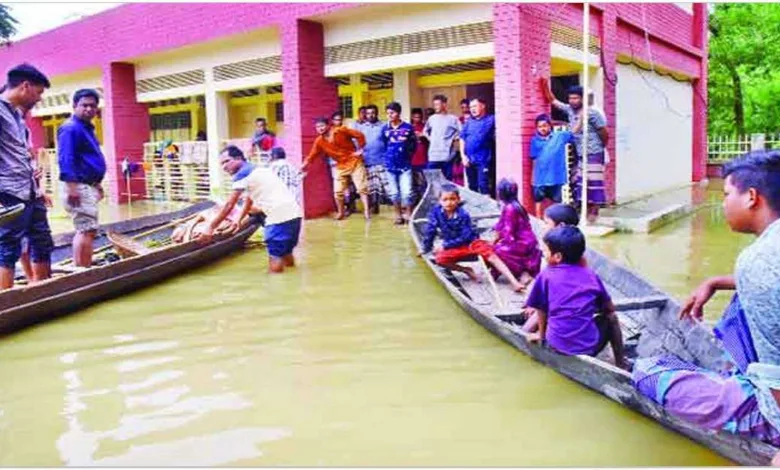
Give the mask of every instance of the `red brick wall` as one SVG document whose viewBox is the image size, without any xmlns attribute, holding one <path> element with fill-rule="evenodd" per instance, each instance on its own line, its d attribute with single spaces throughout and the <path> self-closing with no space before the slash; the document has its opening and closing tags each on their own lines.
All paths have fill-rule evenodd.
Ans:
<svg viewBox="0 0 780 470">
<path fill-rule="evenodd" d="M 616 125 L 617 121 L 616 104 L 616 92 L 617 74 L 616 65 L 618 45 L 617 40 L 617 15 L 615 9 L 608 5 L 600 19 L 600 36 L 602 40 L 603 74 L 603 99 L 602 108 L 608 123 L 609 141 L 607 147 L 607 151 L 610 157 L 610 162 L 606 165 L 605 184 L 608 201 L 613 202 L 616 197 L 616 172 L 619 161 L 616 146 Z"/>
<path fill-rule="evenodd" d="M 27 126 L 30 130 L 31 143 L 36 152 L 39 148 L 44 147 L 45 132 L 42 119 L 38 118 L 32 117 L 28 114 L 25 120 Z"/>
<path fill-rule="evenodd" d="M 336 84 L 324 77 L 324 47 L 323 28 L 320 23 L 301 20 L 291 20 L 281 25 L 285 139 L 287 155 L 290 160 L 298 164 L 309 151 L 316 136 L 313 122 L 316 117 L 329 115 L 338 108 L 338 94 Z M 332 179 L 329 168 L 324 158 L 320 158 L 307 169 L 308 174 L 303 184 L 304 211 L 307 218 L 325 215 L 333 210 Z"/>
<path fill-rule="evenodd" d="M 103 82 L 105 105 L 102 113 L 103 123 L 104 151 L 107 165 L 106 184 L 108 189 L 109 199 L 112 203 L 126 203 L 128 189 L 120 167 L 125 156 L 132 162 L 141 163 L 143 155 L 143 143 L 149 139 L 150 125 L 146 104 L 136 103 L 135 73 L 133 64 L 114 62 L 103 66 Z M 139 169 L 131 178 L 130 191 L 133 200 L 145 197 L 145 181 L 143 177 L 143 170 Z"/>
<path fill-rule="evenodd" d="M 649 41 L 652 54 L 652 63 L 674 71 L 682 72 L 689 76 L 698 77 L 700 72 L 700 65 L 701 57 L 687 48 L 684 50 L 662 41 L 650 35 Z M 618 38 L 617 42 L 620 53 L 636 58 L 650 64 L 651 57 L 648 51 L 647 41 L 641 29 L 632 26 L 618 19 Z"/>
<path fill-rule="evenodd" d="M 129 3 L 14 43 L 9 47 L 0 48 L 0 72 L 22 62 L 30 61 L 45 73 L 53 75 L 70 73 L 84 69 L 101 67 L 107 63 L 132 59 L 143 55 L 216 39 L 276 25 L 292 19 L 315 16 L 342 9 L 357 7 L 361 4 L 331 3 L 242 3 L 220 4 L 198 3 Z"/>
<path fill-rule="evenodd" d="M 696 3 L 694 7 L 694 46 L 702 48 L 703 54 L 700 65 L 700 78 L 694 82 L 693 111 L 693 147 L 692 156 L 693 160 L 692 173 L 692 181 L 699 181 L 707 177 L 707 103 L 708 43 L 707 39 L 708 29 L 707 4 Z"/>
<path fill-rule="evenodd" d="M 531 138 L 535 132 L 534 119 L 540 112 L 549 112 L 549 108 L 538 85 L 538 77 L 548 77 L 550 72 L 550 21 L 543 5 L 502 3 L 493 5 L 494 44 L 501 46 L 495 49 L 495 88 L 497 147 L 497 178 L 511 176 L 523 187 L 522 202 L 530 212 L 533 206 L 531 187 L 532 166 L 528 153 Z"/>
</svg>

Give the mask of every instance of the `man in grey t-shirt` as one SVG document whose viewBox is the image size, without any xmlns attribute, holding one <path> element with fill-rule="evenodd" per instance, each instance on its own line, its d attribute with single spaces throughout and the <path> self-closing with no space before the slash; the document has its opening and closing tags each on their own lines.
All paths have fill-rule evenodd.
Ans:
<svg viewBox="0 0 780 470">
<path fill-rule="evenodd" d="M 44 200 L 36 191 L 36 183 L 28 146 L 26 128 L 20 110 L 29 109 L 39 101 L 44 91 L 50 84 L 46 76 L 29 64 L 22 64 L 8 71 L 7 85 L 0 97 L 0 205 L 8 207 L 23 204 L 24 208 L 21 216 L 0 226 L 0 290 L 12 287 L 14 282 L 15 266 L 21 255 L 22 238 L 27 238 L 30 255 L 32 260 L 33 281 L 39 281 L 50 277 L 50 261 L 53 242 L 47 218 L 47 211 Z"/>
<path fill-rule="evenodd" d="M 447 97 L 443 95 L 435 95 L 433 99 L 433 103 L 435 114 L 429 117 L 427 121 L 423 132 L 427 136 L 430 143 L 428 151 L 428 168 L 433 169 L 441 169 L 447 179 L 452 179 L 452 168 L 455 151 L 453 148 L 453 141 L 458 138 L 461 128 L 460 122 L 457 116 L 448 113 L 447 108 Z"/>
</svg>

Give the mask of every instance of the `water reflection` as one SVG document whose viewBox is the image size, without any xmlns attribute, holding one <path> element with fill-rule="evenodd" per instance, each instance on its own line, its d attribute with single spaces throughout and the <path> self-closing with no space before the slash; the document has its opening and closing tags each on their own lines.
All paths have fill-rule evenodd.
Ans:
<svg viewBox="0 0 780 470">
<path fill-rule="evenodd" d="M 0 465 L 180 465 L 347 466 L 720 465 L 727 463 L 705 449 L 537 364 L 490 334 L 464 314 L 416 257 L 405 229 L 393 227 L 386 215 L 368 225 L 358 218 L 339 223 L 328 220 L 307 221 L 297 269 L 283 276 L 267 276 L 266 254 L 252 249 L 213 265 L 0 341 Z M 598 243 L 666 289 L 687 292 L 703 275 L 722 269 L 736 238 L 705 217 L 697 229 L 687 220 L 646 237 L 608 237 Z M 702 237 L 699 255 L 690 253 Z M 704 267 L 693 266 L 699 256 Z"/>
<path fill-rule="evenodd" d="M 120 345 L 104 348 L 99 354 L 117 359 L 113 369 L 120 374 L 114 380 L 117 384 L 113 389 L 103 388 L 89 389 L 82 378 L 79 367 L 91 367 L 89 358 L 74 352 L 62 354 L 59 361 L 69 367 L 62 374 L 66 389 L 62 414 L 68 429 L 57 439 L 56 444 L 61 461 L 69 466 L 118 465 L 163 465 L 167 462 L 178 465 L 223 465 L 262 455 L 256 445 L 261 442 L 281 439 L 290 433 L 280 428 L 253 428 L 237 429 L 181 439 L 161 444 L 117 447 L 117 443 L 143 441 L 148 436 L 164 435 L 194 424 L 211 413 L 247 410 L 253 405 L 239 393 L 231 392 L 198 395 L 189 384 L 184 371 L 169 368 L 182 358 L 160 354 L 182 349 L 180 341 L 143 341 L 134 335 L 114 335 L 114 341 Z M 99 422 L 84 413 L 95 405 L 91 398 L 110 395 L 123 398 L 118 410 L 104 409 Z M 225 372 L 215 371 L 212 376 L 224 380 L 230 377 Z M 209 348 L 213 353 L 219 349 Z"/>
</svg>

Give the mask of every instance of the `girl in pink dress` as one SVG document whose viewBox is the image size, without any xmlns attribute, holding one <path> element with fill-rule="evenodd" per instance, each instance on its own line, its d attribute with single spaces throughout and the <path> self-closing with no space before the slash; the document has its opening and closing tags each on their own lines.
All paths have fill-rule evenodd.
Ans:
<svg viewBox="0 0 780 470">
<path fill-rule="evenodd" d="M 501 216 L 494 229 L 498 235 L 494 245 L 494 251 L 521 283 L 527 286 L 540 271 L 542 254 L 530 223 L 529 215 L 518 200 L 518 184 L 510 178 L 503 178 L 498 185 L 498 197 L 503 205 Z"/>
</svg>

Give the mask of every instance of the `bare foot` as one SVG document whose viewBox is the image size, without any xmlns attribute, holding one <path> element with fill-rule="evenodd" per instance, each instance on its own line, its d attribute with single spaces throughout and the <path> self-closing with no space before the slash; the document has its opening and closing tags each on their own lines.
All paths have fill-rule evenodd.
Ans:
<svg viewBox="0 0 780 470">
<path fill-rule="evenodd" d="M 345 218 L 345 214 L 343 213 L 337 213 L 334 217 L 333 216 L 334 220 L 342 220 Z"/>
<path fill-rule="evenodd" d="M 513 291 L 517 293 L 522 293 L 526 290 L 527 284 L 523 284 L 522 282 L 518 282 L 512 285 L 512 287 Z"/>
<path fill-rule="evenodd" d="M 371 215 L 370 211 L 366 210 L 365 212 L 364 210 L 364 217 L 366 221 L 370 221 L 371 219 Z"/>
<path fill-rule="evenodd" d="M 519 281 L 522 284 L 527 287 L 529 285 L 530 285 L 534 278 L 527 272 L 524 271 L 521 275 Z"/>
<path fill-rule="evenodd" d="M 463 272 L 473 281 L 476 282 L 481 282 L 481 279 L 479 275 L 472 268 L 466 267 Z"/>
</svg>

